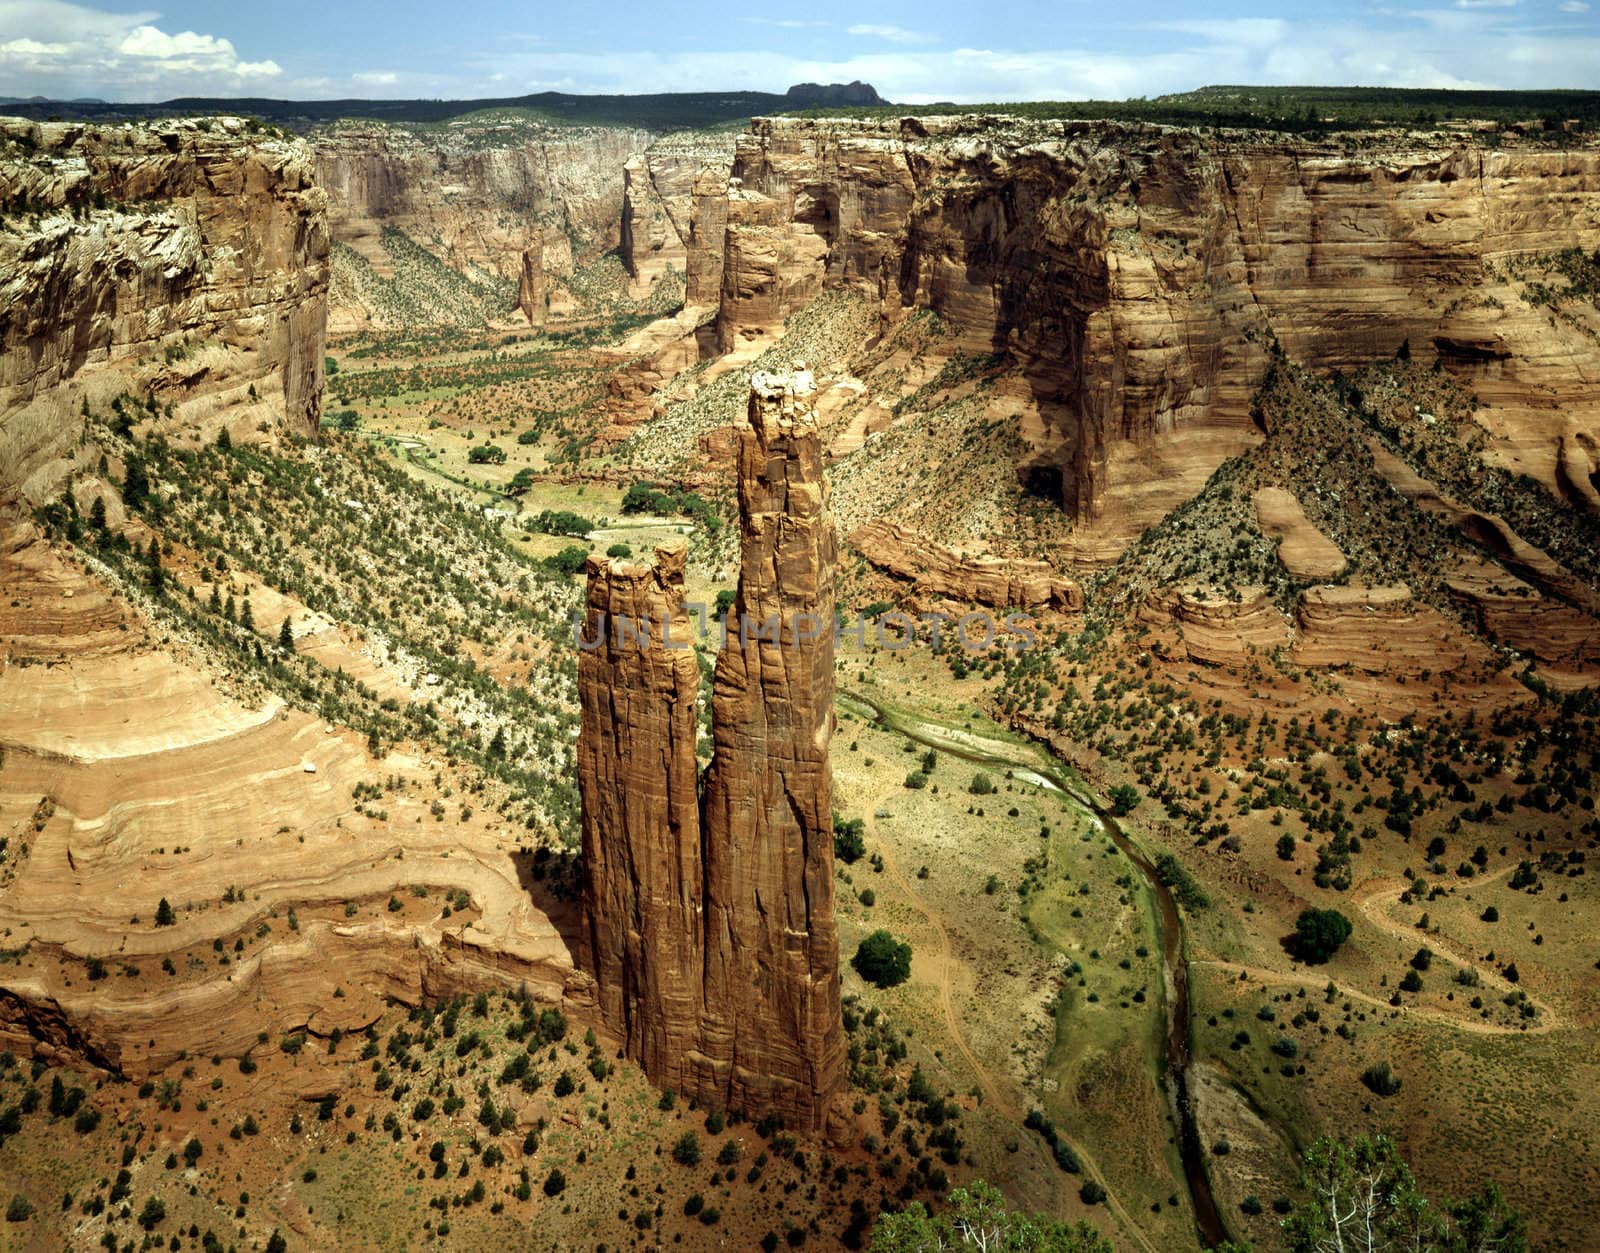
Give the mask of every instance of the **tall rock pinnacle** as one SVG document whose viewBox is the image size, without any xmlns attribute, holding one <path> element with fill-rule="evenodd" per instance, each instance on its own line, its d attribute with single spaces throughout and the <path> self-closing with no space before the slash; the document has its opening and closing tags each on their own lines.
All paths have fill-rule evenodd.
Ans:
<svg viewBox="0 0 1600 1253">
<path fill-rule="evenodd" d="M 741 525 L 741 571 L 734 611 L 738 619 L 716 664 L 713 696 L 714 754 L 705 782 L 706 867 L 704 1052 L 726 1103 L 778 1112 L 803 1125 L 818 1126 L 842 1073 L 843 1053 L 833 886 L 831 779 L 828 750 L 834 724 L 833 701 L 835 533 L 827 495 L 810 375 L 801 370 L 792 376 L 754 375 L 746 428 L 739 433 L 738 484 Z"/>
<path fill-rule="evenodd" d="M 832 728 L 835 539 L 807 372 L 755 376 L 738 461 L 742 564 L 737 598 L 713 682 L 714 753 L 697 810 L 694 745 L 697 672 L 683 600 L 684 550 L 659 548 L 655 567 L 591 559 L 579 681 L 583 719 L 579 744 L 586 915 L 578 959 L 594 979 L 602 1019 L 654 1081 L 714 1107 L 777 1114 L 794 1127 L 821 1128 L 843 1077 L 843 1049 L 833 891 L 830 743 Z M 636 624 L 649 619 L 648 642 Z"/>
<path fill-rule="evenodd" d="M 592 557 L 588 565 L 587 610 L 579 662 L 581 724 L 577 762 L 581 797 L 585 912 L 578 963 L 594 977 L 601 1019 L 624 1040 L 626 1051 L 662 1086 L 683 1087 L 680 1071 L 697 1045 L 701 1007 L 703 878 L 695 748 L 699 674 L 684 597 L 685 548 L 681 544 L 657 549 L 655 566 Z"/>
</svg>

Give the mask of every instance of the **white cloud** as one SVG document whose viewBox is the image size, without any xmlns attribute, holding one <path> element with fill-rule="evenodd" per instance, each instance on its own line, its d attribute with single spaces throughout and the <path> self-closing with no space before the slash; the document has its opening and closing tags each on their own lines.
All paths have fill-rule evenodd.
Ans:
<svg viewBox="0 0 1600 1253">
<path fill-rule="evenodd" d="M 875 38 L 894 43 L 905 44 L 929 44 L 938 42 L 937 36 L 928 33 L 916 31 L 890 24 L 863 23 L 852 25 L 847 28 L 847 33 L 854 36 Z"/>
<path fill-rule="evenodd" d="M 1580 14 L 1589 12 L 1591 5 L 1583 0 L 1563 0 L 1559 7 L 1562 12 L 1572 14 Z"/>
<path fill-rule="evenodd" d="M 61 97 L 90 95 L 129 100 L 150 100 L 178 94 L 230 94 L 281 76 L 284 69 L 272 59 L 244 60 L 228 38 L 189 30 L 170 33 L 156 25 L 160 15 L 147 11 L 114 13 L 65 0 L 0 0 L 0 29 L 17 34 L 0 45 L 0 80 L 12 94 L 38 94 Z"/>
<path fill-rule="evenodd" d="M 819 28 L 826 27 L 829 23 L 822 21 L 787 18 L 777 19 L 755 16 L 747 16 L 740 19 L 746 24 L 793 30 Z"/>
<path fill-rule="evenodd" d="M 1247 47 L 1268 47 L 1282 42 L 1289 33 L 1289 24 L 1281 19 L 1206 19 L 1184 20 L 1150 24 L 1150 28 L 1196 35 L 1210 42 Z"/>
<path fill-rule="evenodd" d="M 393 71 L 370 71 L 351 74 L 352 81 L 361 86 L 392 86 L 397 84 L 399 80 L 398 74 Z"/>
<path fill-rule="evenodd" d="M 1486 9 L 1515 7 L 1519 0 L 1454 0 L 1456 7 L 1462 9 Z"/>
</svg>

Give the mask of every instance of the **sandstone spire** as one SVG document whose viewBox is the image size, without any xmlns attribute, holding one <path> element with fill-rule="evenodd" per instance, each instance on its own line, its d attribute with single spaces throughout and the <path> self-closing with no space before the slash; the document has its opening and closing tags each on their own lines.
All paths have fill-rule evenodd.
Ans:
<svg viewBox="0 0 1600 1253">
<path fill-rule="evenodd" d="M 714 757 L 706 775 L 702 811 L 695 811 L 694 703 L 698 674 L 693 652 L 663 648 L 658 623 L 667 616 L 675 640 L 687 640 L 682 548 L 658 550 L 655 568 L 591 559 L 579 681 L 583 715 L 579 759 L 586 885 L 580 963 L 594 976 L 601 1016 L 655 1081 L 715 1107 L 778 1114 L 792 1127 L 820 1128 L 842 1080 L 843 1050 L 833 892 L 831 773 L 835 540 L 808 373 L 755 376 L 738 457 L 742 567 L 732 626 L 714 671 Z M 648 616 L 655 626 L 647 648 L 617 621 Z"/>
<path fill-rule="evenodd" d="M 712 1093 L 731 1105 L 779 1112 L 795 1124 L 819 1126 L 842 1074 L 843 1052 L 833 891 L 831 780 L 828 751 L 832 730 L 835 533 L 827 498 L 810 375 L 802 370 L 791 376 L 753 376 L 748 427 L 739 433 L 738 484 L 741 525 L 741 573 L 734 611 L 744 629 L 733 628 L 715 667 L 713 706 L 715 749 L 705 782 L 706 968 L 703 1046 Z"/>
<path fill-rule="evenodd" d="M 522 250 L 517 302 L 517 306 L 532 327 L 542 327 L 546 317 L 542 243 L 536 239 L 533 244 Z"/>
<path fill-rule="evenodd" d="M 701 1003 L 702 861 L 695 750 L 698 673 L 684 601 L 685 550 L 681 542 L 657 549 L 655 566 L 593 557 L 589 560 L 586 615 L 579 659 L 581 723 L 577 763 L 581 796 L 585 910 L 578 964 L 593 976 L 602 1020 L 624 1040 L 626 1050 L 662 1086 L 683 1087 L 679 1072 L 697 1043 Z"/>
</svg>

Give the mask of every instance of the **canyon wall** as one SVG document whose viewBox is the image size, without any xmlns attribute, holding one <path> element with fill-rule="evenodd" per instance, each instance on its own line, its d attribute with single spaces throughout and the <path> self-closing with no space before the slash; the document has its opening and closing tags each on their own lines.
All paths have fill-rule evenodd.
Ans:
<svg viewBox="0 0 1600 1253">
<path fill-rule="evenodd" d="M 466 118 L 426 128 L 349 121 L 317 130 L 311 137 L 317 182 L 327 191 L 332 236 L 368 265 L 378 279 L 394 278 L 397 265 L 384 233 L 397 232 L 470 280 L 501 280 L 509 288 L 502 313 L 509 316 L 529 292 L 525 253 L 537 257 L 531 273 L 564 275 L 582 261 L 617 246 L 623 214 L 625 166 L 652 140 L 649 132 L 633 128 L 551 126 L 519 118 Z M 393 319 L 353 282 L 341 282 L 333 310 L 334 329 L 345 330 Z"/>
<path fill-rule="evenodd" d="M 831 773 L 835 540 L 808 374 L 754 377 L 738 460 L 742 564 L 733 620 L 756 625 L 731 632 L 716 663 L 713 694 L 713 756 L 704 781 L 703 813 L 696 808 L 695 709 L 698 676 L 684 608 L 683 548 L 658 550 L 655 567 L 593 558 L 589 567 L 585 648 L 579 675 L 582 709 L 579 761 L 586 885 L 581 965 L 594 979 L 601 1016 L 656 1083 L 714 1107 L 778 1114 L 791 1126 L 821 1128 L 842 1081 L 844 1059 L 833 892 Z M 655 628 L 643 645 L 622 624 L 648 617 Z M 664 619 L 681 652 L 659 634 Z M 777 638 L 757 632 L 771 620 Z"/>
<path fill-rule="evenodd" d="M 726 132 L 687 132 L 659 138 L 625 165 L 625 191 L 619 253 L 634 283 L 634 295 L 641 296 L 670 266 L 686 276 L 686 306 L 714 307 L 719 299 L 728 172 L 733 158 L 735 136 Z"/>
<path fill-rule="evenodd" d="M 0 487 L 34 503 L 53 493 L 78 456 L 82 409 L 125 391 L 152 396 L 184 418 L 215 425 L 225 413 L 310 436 L 317 430 L 323 389 L 328 252 L 323 193 L 314 185 L 310 155 L 303 143 L 251 134 L 238 118 L 130 126 L 0 122 L 0 427 Z"/>
<path fill-rule="evenodd" d="M 955 351 L 1001 355 L 1015 369 L 990 400 L 996 417 L 1020 414 L 1031 452 L 1020 470 L 1034 488 L 1055 494 L 1084 529 L 1104 535 L 1106 555 L 1187 497 L 1217 465 L 1255 440 L 1249 404 L 1273 345 L 1323 371 L 1392 356 L 1401 345 L 1465 374 L 1492 404 L 1485 418 L 1498 459 L 1553 486 L 1593 473 L 1600 422 L 1600 345 L 1531 307 L 1494 298 L 1497 261 L 1600 242 L 1600 152 L 1411 145 L 1395 136 L 1365 147 L 1117 124 L 968 116 L 882 121 L 759 119 L 740 137 L 729 182 L 717 342 L 722 352 L 771 334 L 827 287 L 856 286 L 878 299 L 885 327 L 919 308 L 935 311 L 953 331 Z"/>
</svg>

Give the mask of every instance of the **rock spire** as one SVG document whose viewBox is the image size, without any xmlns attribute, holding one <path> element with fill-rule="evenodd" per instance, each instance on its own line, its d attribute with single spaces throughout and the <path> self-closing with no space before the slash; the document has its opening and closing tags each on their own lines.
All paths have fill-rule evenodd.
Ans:
<svg viewBox="0 0 1600 1253">
<path fill-rule="evenodd" d="M 594 979 L 601 1018 L 655 1082 L 711 1106 L 781 1116 L 790 1127 L 820 1128 L 843 1078 L 843 1048 L 833 890 L 830 743 L 832 727 L 835 537 L 807 371 L 755 376 L 738 456 L 742 565 L 734 610 L 713 677 L 713 758 L 697 798 L 695 744 L 698 673 L 684 600 L 683 547 L 657 549 L 655 566 L 591 559 L 579 676 L 582 713 L 579 753 L 586 911 L 579 960 Z"/>
</svg>

